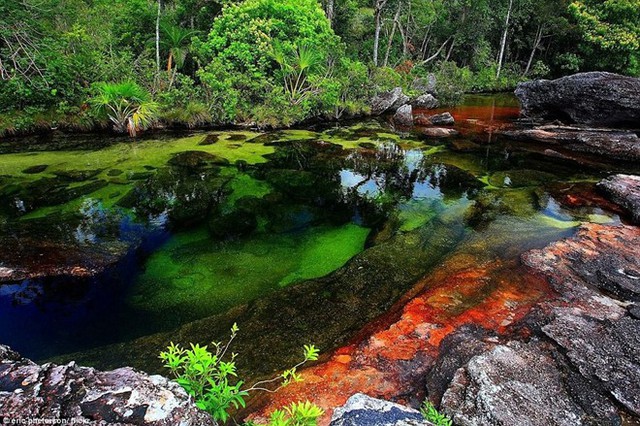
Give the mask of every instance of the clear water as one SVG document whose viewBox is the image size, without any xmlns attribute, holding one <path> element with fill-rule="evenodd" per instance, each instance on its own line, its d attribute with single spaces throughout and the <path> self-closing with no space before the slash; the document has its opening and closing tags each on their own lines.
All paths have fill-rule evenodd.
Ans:
<svg viewBox="0 0 640 426">
<path fill-rule="evenodd" d="M 98 135 L 16 140 L 0 144 L 0 267 L 58 275 L 0 282 L 0 341 L 37 360 L 78 361 L 103 367 L 130 364 L 150 371 L 158 369 L 157 353 L 171 341 L 200 342 L 223 339 L 232 323 L 238 321 L 242 332 L 237 345 L 246 360 L 245 368 L 261 373 L 285 366 L 303 343 L 313 342 L 326 351 L 349 340 L 361 328 L 384 312 L 447 254 L 463 243 L 480 254 L 516 258 L 520 252 L 571 234 L 581 221 L 620 222 L 619 213 L 597 196 L 593 184 L 611 171 L 633 169 L 633 165 L 607 164 L 592 158 L 586 165 L 544 157 L 541 145 L 501 140 L 494 131 L 515 121 L 519 109 L 511 96 L 469 97 L 465 104 L 452 110 L 460 136 L 448 139 L 435 139 L 395 130 L 385 122 L 369 121 L 319 128 L 261 133 L 245 131 L 150 135 L 138 142 Z M 93 277 L 81 277 L 77 266 L 102 270 Z"/>
</svg>

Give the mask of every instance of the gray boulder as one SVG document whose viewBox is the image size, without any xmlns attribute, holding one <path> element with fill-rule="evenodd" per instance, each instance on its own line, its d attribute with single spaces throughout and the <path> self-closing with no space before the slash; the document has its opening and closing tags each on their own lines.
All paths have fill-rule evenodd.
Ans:
<svg viewBox="0 0 640 426">
<path fill-rule="evenodd" d="M 419 411 L 397 404 L 382 400 L 373 398 L 363 394 L 359 393 L 350 397 L 344 406 L 335 409 L 329 426 L 433 426 L 432 423 L 426 421 Z"/>
<path fill-rule="evenodd" d="M 423 126 L 436 126 L 451 125 L 455 124 L 455 120 L 453 116 L 448 112 L 439 114 L 429 115 L 420 114 L 415 117 L 415 121 L 416 125 Z"/>
<path fill-rule="evenodd" d="M 373 115 L 380 115 L 389 112 L 394 112 L 403 105 L 407 104 L 409 101 L 409 97 L 403 93 L 402 88 L 397 87 L 390 91 L 376 95 L 371 102 L 371 111 Z"/>
<path fill-rule="evenodd" d="M 413 121 L 412 106 L 408 104 L 402 106 L 398 109 L 394 115 L 393 120 L 396 125 L 405 126 L 413 126 Z"/>
<path fill-rule="evenodd" d="M 439 102 L 434 96 L 429 93 L 421 95 L 416 98 L 411 103 L 414 107 L 424 109 L 433 109 L 439 107 Z"/>
<path fill-rule="evenodd" d="M 413 90 L 418 91 L 424 93 L 435 94 L 437 89 L 437 80 L 435 74 L 430 73 L 426 77 L 422 78 L 417 78 L 412 82 L 411 87 Z"/>
<path fill-rule="evenodd" d="M 573 151 L 593 154 L 618 160 L 631 161 L 640 160 L 640 139 L 633 131 L 582 128 L 550 125 L 545 125 L 527 129 L 511 129 L 497 132 L 511 139 L 529 142 L 533 141 L 561 146 L 566 149 Z"/>
<path fill-rule="evenodd" d="M 178 426 L 215 426 L 212 416 L 197 408 L 188 394 L 176 383 L 161 376 L 150 376 L 127 367 L 109 371 L 99 371 L 92 368 L 77 366 L 74 362 L 64 365 L 47 364 L 39 365 L 21 356 L 7 347 L 0 345 L 0 418 L 25 420 L 36 419 L 65 420 L 70 423 L 97 425 L 117 424 L 121 425 Z"/>
<path fill-rule="evenodd" d="M 565 375 L 560 361 L 544 348 L 544 344 L 534 341 L 526 344 L 514 341 L 504 345 L 499 345 L 487 352 L 472 358 L 467 365 L 457 371 L 441 402 L 441 411 L 453 418 L 454 424 L 461 426 L 507 425 L 536 426 L 616 425 L 619 420 L 614 406 L 606 401 L 603 397 L 584 386 L 583 392 L 589 393 L 589 403 L 582 405 L 572 397 L 572 385 Z"/>
<path fill-rule="evenodd" d="M 627 316 L 617 319 L 606 319 L 602 320 L 585 315 L 575 315 L 564 310 L 559 309 L 555 311 L 556 317 L 551 323 L 543 327 L 544 333 L 562 347 L 570 361 L 580 372 L 585 378 L 593 378 L 621 404 L 636 415 L 640 417 L 640 321 Z"/>
<path fill-rule="evenodd" d="M 603 72 L 590 72 L 577 74 L 554 80 L 539 80 L 522 83 L 517 86 L 515 93 L 521 104 L 523 116 L 536 119 L 556 119 L 576 123 L 590 125 L 637 127 L 640 125 L 640 79 Z"/>
</svg>

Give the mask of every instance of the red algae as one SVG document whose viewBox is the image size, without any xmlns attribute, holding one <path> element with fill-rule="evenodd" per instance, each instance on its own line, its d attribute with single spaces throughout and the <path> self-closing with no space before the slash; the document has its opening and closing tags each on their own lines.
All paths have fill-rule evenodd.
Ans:
<svg viewBox="0 0 640 426">
<path fill-rule="evenodd" d="M 326 411 L 320 422 L 321 426 L 328 424 L 334 408 L 344 404 L 351 395 L 360 392 L 376 397 L 406 403 L 417 402 L 425 396 L 420 377 L 430 367 L 438 353 L 438 348 L 443 338 L 465 324 L 476 324 L 503 334 L 511 332 L 512 325 L 524 317 L 536 303 L 551 295 L 552 291 L 544 279 L 527 273 L 516 261 L 495 260 L 484 262 L 469 254 L 458 254 L 452 256 L 417 284 L 412 291 L 387 314 L 368 327 L 366 334 L 361 333 L 357 340 L 336 350 L 327 361 L 302 371 L 303 382 L 295 383 L 268 397 L 265 405 L 256 417 L 266 417 L 272 410 L 295 401 L 312 400 Z"/>
</svg>

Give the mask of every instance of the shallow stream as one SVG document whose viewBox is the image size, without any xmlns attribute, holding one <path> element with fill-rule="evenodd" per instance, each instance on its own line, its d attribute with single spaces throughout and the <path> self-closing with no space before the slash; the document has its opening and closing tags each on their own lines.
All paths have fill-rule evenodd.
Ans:
<svg viewBox="0 0 640 426">
<path fill-rule="evenodd" d="M 462 245 L 476 258 L 497 258 L 512 262 L 524 251 L 570 235 L 581 222 L 619 222 L 625 218 L 596 194 L 594 184 L 612 171 L 633 169 L 633 165 L 601 163 L 598 158 L 580 157 L 577 162 L 545 156 L 543 145 L 501 140 L 493 131 L 518 119 L 518 104 L 512 96 L 469 96 L 464 104 L 452 110 L 460 136 L 444 139 L 426 137 L 417 130 L 395 129 L 385 121 L 366 121 L 307 129 L 268 132 L 224 131 L 152 135 L 136 141 L 99 135 L 51 136 L 0 143 L 0 275 L 19 266 L 30 276 L 25 279 L 0 281 L 0 341 L 33 359 L 77 360 L 102 367 L 131 365 L 151 371 L 159 370 L 157 353 L 171 341 L 186 343 L 223 339 L 235 320 L 242 330 L 237 344 L 245 363 L 240 367 L 261 374 L 286 366 L 304 343 L 315 343 L 325 352 L 345 343 L 386 311 L 447 256 Z"/>
</svg>

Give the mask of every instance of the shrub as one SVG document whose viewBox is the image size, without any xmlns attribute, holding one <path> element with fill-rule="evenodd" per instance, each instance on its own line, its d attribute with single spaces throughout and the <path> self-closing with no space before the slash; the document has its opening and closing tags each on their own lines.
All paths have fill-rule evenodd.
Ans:
<svg viewBox="0 0 640 426">
<path fill-rule="evenodd" d="M 98 113 L 105 115 L 112 123 L 115 131 L 122 133 L 127 132 L 134 138 L 138 131 L 147 127 L 155 120 L 157 113 L 158 105 L 150 99 L 150 95 L 136 83 L 131 81 L 125 81 L 120 83 L 98 83 L 95 85 L 96 95 L 90 99 L 90 103 L 97 109 Z"/>
<path fill-rule="evenodd" d="M 230 339 L 226 343 L 216 342 L 211 343 L 213 351 L 208 350 L 208 346 L 201 346 L 197 344 L 191 344 L 190 349 L 186 349 L 172 343 L 159 356 L 181 386 L 194 398 L 197 406 L 211 414 L 215 420 L 225 422 L 229 417 L 229 411 L 232 407 L 236 409 L 245 406 L 245 398 L 250 392 L 260 390 L 272 392 L 292 382 L 302 380 L 297 372 L 298 368 L 309 361 L 318 360 L 318 350 L 312 345 L 304 345 L 303 361 L 274 378 L 257 382 L 248 388 L 244 386 L 244 381 L 238 379 L 235 361 L 238 355 L 234 353 L 228 354 L 229 349 L 239 330 L 235 323 L 231 329 Z M 302 407 L 291 408 L 287 410 L 289 420 L 303 414 L 308 415 L 314 414 L 318 412 L 303 404 Z M 275 390 L 265 387 L 271 384 L 279 384 Z M 284 423 L 293 425 L 298 423 Z M 287 418 L 286 414 L 283 419 Z"/>
<path fill-rule="evenodd" d="M 220 16 L 215 19 L 210 33 L 206 41 L 202 43 L 196 42 L 199 57 L 207 63 L 215 58 L 219 59 L 230 73 L 243 73 L 253 79 L 267 78 L 272 77 L 277 65 L 271 54 L 277 45 L 287 48 L 306 46 L 324 59 L 328 58 L 330 54 L 339 52 L 339 40 L 332 30 L 318 2 L 314 0 L 248 0 L 240 3 L 232 3 L 226 6 Z"/>
</svg>

